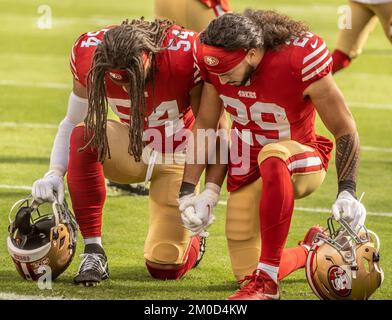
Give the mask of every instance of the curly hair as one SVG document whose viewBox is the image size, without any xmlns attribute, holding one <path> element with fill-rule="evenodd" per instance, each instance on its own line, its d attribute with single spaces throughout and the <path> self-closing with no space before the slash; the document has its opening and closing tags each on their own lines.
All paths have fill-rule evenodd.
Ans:
<svg viewBox="0 0 392 320">
<path fill-rule="evenodd" d="M 284 43 L 302 35 L 310 29 L 302 22 L 296 21 L 286 15 L 280 14 L 274 11 L 266 10 L 267 11 L 246 9 L 243 14 L 235 13 L 228 13 L 211 21 L 207 28 L 200 35 L 201 42 L 210 45 L 224 48 L 226 50 L 230 51 L 242 48 L 245 49 L 257 48 L 272 49 L 277 49 Z"/>
<path fill-rule="evenodd" d="M 106 132 L 107 126 L 108 101 L 106 93 L 105 76 L 110 69 L 121 69 L 126 70 L 129 78 L 130 89 L 129 93 L 131 110 L 129 132 L 130 143 L 128 149 L 129 154 L 134 156 L 135 161 L 140 161 L 144 145 L 143 138 L 144 122 L 146 107 L 144 92 L 146 76 L 142 58 L 143 51 L 149 55 L 151 75 L 155 73 L 155 54 L 163 50 L 161 46 L 169 28 L 174 24 L 168 20 L 156 20 L 152 22 L 145 21 L 144 18 L 130 21 L 126 20 L 122 24 L 111 29 L 106 32 L 101 43 L 97 47 L 93 59 L 92 66 L 87 76 L 88 111 L 85 121 L 85 140 L 90 139 L 82 149 L 90 146 L 98 150 L 98 160 L 103 162 L 106 158 L 110 158 L 110 151 Z"/>
</svg>

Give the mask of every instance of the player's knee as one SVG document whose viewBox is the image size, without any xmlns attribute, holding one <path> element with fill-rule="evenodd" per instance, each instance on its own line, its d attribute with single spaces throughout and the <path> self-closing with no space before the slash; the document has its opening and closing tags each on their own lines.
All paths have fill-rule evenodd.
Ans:
<svg viewBox="0 0 392 320">
<path fill-rule="evenodd" d="M 265 161 L 270 158 L 277 158 L 281 160 L 286 161 L 290 156 L 290 152 L 288 148 L 282 144 L 278 143 L 270 143 L 263 147 L 263 149 L 259 152 L 258 159 L 259 166 L 260 165 Z"/>
<path fill-rule="evenodd" d="M 183 275 L 187 272 L 184 272 L 183 267 L 182 265 L 161 265 L 154 263 L 149 262 L 151 261 L 146 260 L 146 266 L 148 271 L 153 278 L 160 280 L 177 280 L 183 277 Z"/>
<path fill-rule="evenodd" d="M 340 50 L 336 49 L 333 53 L 332 56 L 333 62 L 333 66 L 332 73 L 335 73 L 342 69 L 347 68 L 350 64 L 352 59 L 356 58 L 360 53 L 360 51 L 354 52 L 350 54 L 346 54 L 346 53 Z"/>
<path fill-rule="evenodd" d="M 173 243 L 161 242 L 159 243 L 153 244 L 151 248 L 147 248 L 147 252 L 149 252 L 145 255 L 146 261 L 146 266 L 150 274 L 154 278 L 164 280 L 173 280 L 180 279 L 185 273 L 182 264 L 178 263 L 182 261 L 182 257 L 184 254 L 182 248 Z"/>
<path fill-rule="evenodd" d="M 181 258 L 182 252 L 184 250 L 177 245 L 173 243 L 165 242 L 160 242 L 152 245 L 150 256 L 149 260 L 156 263 L 167 264 L 174 264 Z"/>
</svg>

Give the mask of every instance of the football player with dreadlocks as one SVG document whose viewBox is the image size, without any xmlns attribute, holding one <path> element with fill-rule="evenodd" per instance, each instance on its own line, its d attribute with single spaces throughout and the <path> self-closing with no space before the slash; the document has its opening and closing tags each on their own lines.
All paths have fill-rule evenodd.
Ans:
<svg viewBox="0 0 392 320">
<path fill-rule="evenodd" d="M 230 7 L 229 0 L 155 0 L 154 6 L 155 16 L 159 18 L 164 18 L 172 20 L 177 24 L 198 32 L 204 29 L 213 18 L 223 15 L 223 14 L 231 11 Z"/>
<path fill-rule="evenodd" d="M 140 19 L 81 35 L 72 48 L 70 65 L 73 76 L 73 91 L 70 95 L 67 115 L 60 125 L 51 154 L 50 171 L 33 185 L 33 197 L 41 202 L 54 197 L 64 198 L 63 177 L 67 171 L 67 180 L 73 208 L 85 243 L 83 258 L 74 282 L 92 286 L 109 276 L 108 264 L 101 238 L 102 212 L 106 197 L 105 177 L 119 183 L 130 183 L 151 181 L 149 200 L 149 230 L 145 244 L 144 253 L 147 269 L 155 279 L 178 279 L 198 264 L 204 252 L 204 237 L 194 236 L 182 226 L 177 197 L 184 171 L 186 134 L 192 127 L 199 104 L 202 84 L 198 70 L 194 68 L 192 44 L 197 33 L 182 28 L 167 20 L 157 20 L 150 22 Z M 225 170 L 220 169 L 222 173 L 217 181 L 209 180 L 207 173 L 205 192 L 218 197 Z M 107 119 L 109 105 L 121 122 Z"/>
<path fill-rule="evenodd" d="M 340 30 L 336 47 L 332 55 L 334 63 L 332 72 L 334 73 L 349 66 L 352 60 L 359 56 L 370 34 L 376 26 L 378 21 L 380 21 L 385 34 L 389 41 L 392 43 L 392 0 L 350 0 L 348 2 L 351 12 L 351 28 L 344 29 Z"/>
<path fill-rule="evenodd" d="M 340 91 L 331 76 L 332 58 L 323 39 L 309 31 L 307 26 L 288 17 L 272 11 L 258 11 L 248 10 L 243 14 L 228 13 L 212 21 L 195 42 L 195 55 L 204 83 L 201 104 L 193 130 L 215 128 L 223 105 L 232 118 L 231 151 L 228 168 L 228 189 L 230 193 L 227 205 L 226 234 L 233 271 L 237 279 L 246 285 L 228 299 L 279 299 L 279 281 L 292 271 L 305 266 L 309 246 L 301 246 L 284 250 L 294 208 L 294 200 L 305 197 L 315 191 L 323 182 L 333 147 L 332 141 L 315 133 L 315 121 L 316 111 L 336 140 L 336 163 L 338 178 L 338 197 L 333 206 L 333 214 L 337 220 L 343 218 L 355 225 L 366 213 L 365 208 L 356 198 L 356 183 L 359 164 L 359 139 L 355 123 Z M 200 223 L 187 224 L 192 231 L 207 225 L 210 209 L 199 205 L 198 197 L 194 196 L 194 202 L 180 200 L 180 208 L 188 218 L 192 213 Z M 204 166 L 187 163 L 181 188 L 182 196 L 192 191 L 198 182 Z M 199 145 L 196 138 L 195 149 Z"/>
<path fill-rule="evenodd" d="M 199 32 L 206 27 L 209 22 L 216 16 L 219 16 L 230 11 L 229 0 L 155 0 L 154 6 L 155 16 L 162 19 L 168 19 L 188 29 Z M 142 184 L 120 184 L 112 181 L 108 181 L 108 187 L 112 188 L 116 191 L 118 189 L 134 195 L 148 195 L 149 190 Z"/>
</svg>

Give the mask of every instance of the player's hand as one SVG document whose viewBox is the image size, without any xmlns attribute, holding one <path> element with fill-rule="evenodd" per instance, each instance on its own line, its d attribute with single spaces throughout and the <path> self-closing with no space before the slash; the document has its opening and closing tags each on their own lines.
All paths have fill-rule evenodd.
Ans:
<svg viewBox="0 0 392 320">
<path fill-rule="evenodd" d="M 185 227 L 191 231 L 194 235 L 198 234 L 205 237 L 209 236 L 206 230 L 215 220 L 215 217 L 213 213 L 214 208 L 218 202 L 219 198 L 219 194 L 220 188 L 216 185 L 211 183 L 207 183 L 206 188 L 203 192 L 196 196 L 193 194 L 185 196 L 180 199 L 180 208 L 182 220 Z"/>
<path fill-rule="evenodd" d="M 332 212 L 335 220 L 339 221 L 340 219 L 344 219 L 354 229 L 361 226 L 365 225 L 366 214 L 366 210 L 362 203 L 361 203 L 355 198 L 347 191 L 342 191 L 338 196 L 335 202 L 332 207 Z"/>
<path fill-rule="evenodd" d="M 62 204 L 64 200 L 64 185 L 63 176 L 59 174 L 52 170 L 45 174 L 45 176 L 41 179 L 35 181 L 32 187 L 32 195 L 35 201 L 42 203 L 47 201 L 51 201 L 53 202 L 58 200 Z"/>
</svg>

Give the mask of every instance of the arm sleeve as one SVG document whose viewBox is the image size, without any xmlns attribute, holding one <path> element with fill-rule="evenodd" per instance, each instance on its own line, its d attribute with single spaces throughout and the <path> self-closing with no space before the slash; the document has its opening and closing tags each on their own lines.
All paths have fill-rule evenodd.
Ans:
<svg viewBox="0 0 392 320">
<path fill-rule="evenodd" d="M 71 132 L 75 126 L 83 121 L 87 114 L 88 106 L 88 100 L 77 96 L 72 92 L 69 97 L 67 113 L 64 119 L 60 123 L 54 142 L 52 149 L 50 160 L 50 170 L 54 171 L 58 174 L 63 176 L 67 172 L 69 153 L 69 147 Z"/>
</svg>

